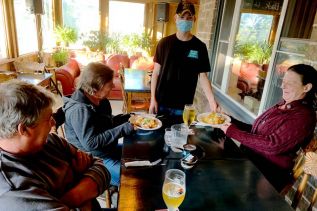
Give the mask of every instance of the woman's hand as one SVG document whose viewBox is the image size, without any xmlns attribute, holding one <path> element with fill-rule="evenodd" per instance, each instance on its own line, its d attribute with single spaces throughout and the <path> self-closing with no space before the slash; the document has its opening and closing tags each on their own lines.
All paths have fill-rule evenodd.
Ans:
<svg viewBox="0 0 317 211">
<path fill-rule="evenodd" d="M 226 123 L 219 128 L 226 134 L 228 128 L 230 127 L 231 123 Z"/>
</svg>

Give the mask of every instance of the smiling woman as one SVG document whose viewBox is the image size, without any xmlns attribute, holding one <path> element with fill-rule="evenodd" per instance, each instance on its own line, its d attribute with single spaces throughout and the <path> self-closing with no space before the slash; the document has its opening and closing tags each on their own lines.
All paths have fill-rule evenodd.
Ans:
<svg viewBox="0 0 317 211">
<path fill-rule="evenodd" d="M 291 174 L 297 152 L 300 148 L 304 148 L 312 139 L 316 123 L 316 113 L 317 71 L 311 66 L 303 64 L 290 66 L 285 74 L 282 85 L 283 95 L 282 101 L 265 112 L 256 119 L 252 126 L 233 119 L 232 123 L 228 123 L 220 127 L 225 133 L 229 137 L 239 141 L 244 152 L 250 156 L 250 158 L 266 176 L 275 187 L 280 191 L 286 185 L 292 182 Z"/>
</svg>

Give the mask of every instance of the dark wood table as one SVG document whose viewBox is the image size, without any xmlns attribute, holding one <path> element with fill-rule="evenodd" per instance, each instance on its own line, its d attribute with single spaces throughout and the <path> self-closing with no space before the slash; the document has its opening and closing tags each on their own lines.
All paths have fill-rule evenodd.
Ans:
<svg viewBox="0 0 317 211">
<path fill-rule="evenodd" d="M 150 167 L 136 167 L 126 168 L 123 164 L 121 168 L 121 179 L 118 210 L 149 210 L 166 209 L 162 196 L 162 188 L 165 171 L 172 168 L 181 169 L 186 173 L 186 193 L 184 202 L 180 206 L 180 211 L 187 210 L 292 210 L 283 198 L 264 177 L 260 171 L 241 153 L 239 149 L 233 142 L 226 140 L 223 148 L 216 142 L 219 136 L 222 136 L 221 132 L 210 127 L 194 127 L 195 135 L 189 136 L 188 142 L 196 145 L 202 151 L 204 155 L 192 169 L 188 170 L 182 169 L 180 162 L 181 153 L 176 153 L 162 150 L 164 145 L 163 135 L 164 131 L 163 129 L 151 132 L 138 132 L 131 136 L 125 138 L 123 148 L 122 163 L 133 160 L 146 159 L 153 161 L 159 158 L 163 158 L 163 162 L 158 165 Z"/>
<path fill-rule="evenodd" d="M 150 77 L 148 72 L 144 70 L 133 69 L 125 68 L 124 73 L 124 78 L 125 82 L 124 85 L 124 90 L 127 94 L 127 112 L 130 113 L 131 111 L 131 102 L 133 98 L 141 99 L 150 100 Z"/>
</svg>

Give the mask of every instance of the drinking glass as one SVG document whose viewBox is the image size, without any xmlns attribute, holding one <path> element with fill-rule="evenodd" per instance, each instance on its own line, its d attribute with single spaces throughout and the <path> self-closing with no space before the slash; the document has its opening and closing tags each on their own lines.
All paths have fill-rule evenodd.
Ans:
<svg viewBox="0 0 317 211">
<path fill-rule="evenodd" d="M 164 201 L 168 209 L 168 211 L 177 211 L 179 206 L 180 206 L 183 201 L 185 197 L 186 190 L 185 179 L 185 174 L 183 171 L 176 169 L 168 169 L 165 174 L 165 178 L 162 190 L 162 193 Z"/>
<path fill-rule="evenodd" d="M 165 129 L 164 138 L 165 142 L 167 146 L 171 146 L 171 142 L 173 138 L 173 136 L 171 128 L 167 128 Z"/>
<path fill-rule="evenodd" d="M 185 124 L 189 129 L 189 127 L 195 119 L 196 114 L 196 110 L 193 104 L 187 104 L 184 106 L 183 115 L 183 120 Z"/>
</svg>

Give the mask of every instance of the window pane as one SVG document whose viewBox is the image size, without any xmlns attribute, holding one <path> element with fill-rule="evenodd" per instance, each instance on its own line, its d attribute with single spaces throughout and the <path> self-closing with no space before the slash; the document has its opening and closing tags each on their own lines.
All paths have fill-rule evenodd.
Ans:
<svg viewBox="0 0 317 211">
<path fill-rule="evenodd" d="M 64 26 L 66 26 L 71 27 L 76 29 L 79 37 L 82 35 L 87 34 L 91 31 L 98 31 L 100 28 L 99 4 L 99 0 L 63 0 L 62 4 L 63 10 L 63 18 Z M 81 45 L 81 41 L 78 40 L 76 44 L 77 45 Z"/>
<path fill-rule="evenodd" d="M 55 46 L 55 43 L 53 34 L 53 26 L 52 7 L 52 0 L 43 0 L 44 14 L 43 16 L 42 14 L 42 26 L 43 44 L 43 49 L 47 49 L 51 48 Z"/>
<path fill-rule="evenodd" d="M 216 86 L 219 88 L 221 87 L 223 76 L 225 65 L 226 56 L 228 47 L 228 45 L 227 43 L 219 42 L 219 47 L 218 51 L 216 67 L 217 67 L 217 71 L 215 71 L 214 78 L 213 80 Z"/>
<path fill-rule="evenodd" d="M 109 32 L 110 34 L 115 33 L 127 34 L 136 33 L 140 34 L 143 32 L 144 22 L 144 9 L 145 5 L 141 3 L 135 3 L 116 1 L 110 1 L 109 4 Z"/>
<path fill-rule="evenodd" d="M 3 14 L 1 12 L 0 17 L 0 59 L 5 58 L 7 58 L 6 43 L 5 31 L 4 24 Z M 0 1 L 0 10 L 2 10 L 2 5 Z"/>
<path fill-rule="evenodd" d="M 16 25 L 17 35 L 18 41 L 19 55 L 27 53 L 34 52 L 38 51 L 37 34 L 36 30 L 35 15 L 27 11 L 26 2 L 25 0 L 14 0 L 14 5 L 15 15 Z"/>
<path fill-rule="evenodd" d="M 257 4 L 244 0 L 240 9 L 239 26 L 236 36 L 232 62 L 229 73 L 227 94 L 233 99 L 240 103 L 243 106 L 255 114 L 258 113 L 262 97 L 264 86 L 267 80 L 266 77 L 268 69 L 268 65 L 270 61 L 272 52 L 272 44 L 274 41 L 274 36 L 276 32 L 279 16 L 279 11 L 282 7 L 277 7 L 269 10 L 265 5 L 270 0 L 262 1 L 258 4 Z"/>
</svg>

